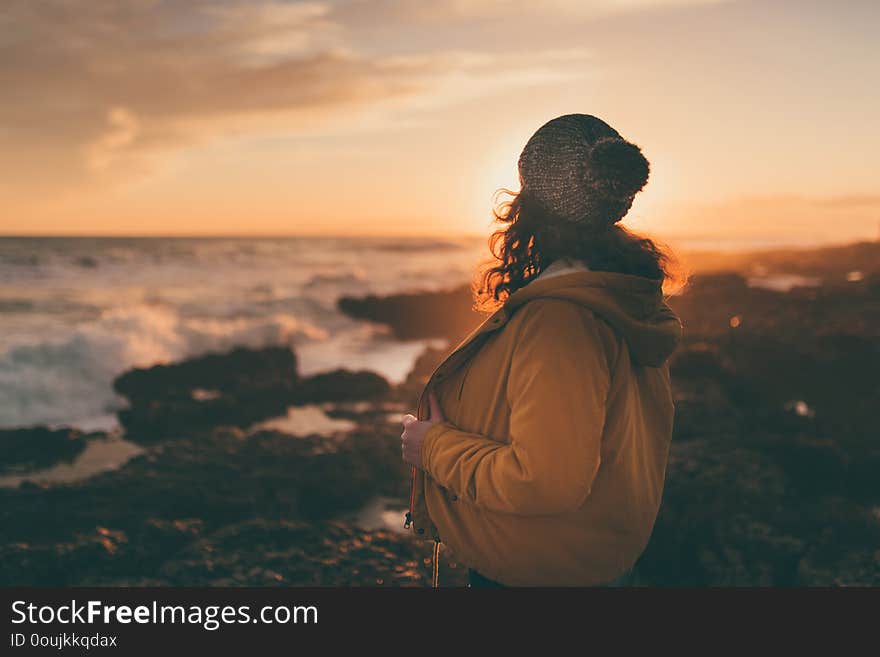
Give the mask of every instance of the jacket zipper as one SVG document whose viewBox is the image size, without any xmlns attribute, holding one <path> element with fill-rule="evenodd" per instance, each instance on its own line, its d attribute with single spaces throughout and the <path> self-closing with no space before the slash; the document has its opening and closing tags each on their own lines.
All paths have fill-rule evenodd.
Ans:
<svg viewBox="0 0 880 657">
<path fill-rule="evenodd" d="M 416 482 L 417 468 L 413 465 L 412 472 L 410 496 L 409 509 L 405 516 L 404 528 L 408 530 L 412 523 L 412 515 L 414 511 L 415 484 Z"/>
</svg>

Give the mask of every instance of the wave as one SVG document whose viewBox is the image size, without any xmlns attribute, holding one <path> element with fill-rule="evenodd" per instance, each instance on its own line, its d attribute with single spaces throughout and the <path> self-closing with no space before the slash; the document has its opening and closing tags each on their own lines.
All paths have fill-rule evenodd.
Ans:
<svg viewBox="0 0 880 657">
<path fill-rule="evenodd" d="M 342 295 L 392 294 L 400 292 L 451 287 L 467 281 L 480 244 L 459 239 L 329 238 L 0 238 L 0 426 L 69 425 L 92 431 L 113 426 L 122 401 L 112 393 L 112 379 L 132 367 L 167 362 L 239 346 L 292 345 L 296 349 L 302 374 L 342 367 L 372 369 L 394 382 L 404 378 L 421 348 L 421 343 L 401 343 L 388 336 L 385 329 L 349 318 L 338 311 L 336 303 Z"/>
<path fill-rule="evenodd" d="M 0 426 L 11 427 L 39 424 L 77 426 L 81 428 L 106 427 L 115 412 L 124 402 L 113 393 L 111 386 L 114 378 L 127 369 L 172 361 L 213 351 L 223 351 L 239 346 L 293 345 L 299 339 L 316 340 L 327 339 L 326 331 L 290 316 L 269 316 L 258 320 L 189 318 L 182 317 L 170 309 L 145 306 L 106 310 L 98 320 L 81 325 L 60 339 L 52 339 L 15 346 L 0 354 Z"/>
</svg>

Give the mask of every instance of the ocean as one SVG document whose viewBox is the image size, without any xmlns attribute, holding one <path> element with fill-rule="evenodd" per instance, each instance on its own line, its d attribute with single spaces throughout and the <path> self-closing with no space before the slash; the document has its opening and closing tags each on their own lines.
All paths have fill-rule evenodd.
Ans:
<svg viewBox="0 0 880 657">
<path fill-rule="evenodd" d="M 384 328 L 346 317 L 335 306 L 341 296 L 442 289 L 469 281 L 476 265 L 487 256 L 484 238 L 438 239 L 280 237 L 276 238 L 51 238 L 0 238 L 0 428 L 39 425 L 109 431 L 117 427 L 115 412 L 125 403 L 111 391 L 113 378 L 130 368 L 168 362 L 237 346 L 291 345 L 298 356 L 300 372 L 306 375 L 339 367 L 374 370 L 394 382 L 403 380 L 426 341 L 398 342 Z"/>
</svg>

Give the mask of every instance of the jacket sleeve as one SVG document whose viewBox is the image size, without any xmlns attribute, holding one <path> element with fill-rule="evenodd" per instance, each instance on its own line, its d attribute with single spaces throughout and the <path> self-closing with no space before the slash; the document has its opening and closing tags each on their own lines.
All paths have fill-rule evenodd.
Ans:
<svg viewBox="0 0 880 657">
<path fill-rule="evenodd" d="M 519 310 L 524 314 L 513 352 L 506 392 L 510 409 L 509 444 L 475 434 L 461 431 L 447 422 L 439 422 L 429 429 L 422 447 L 422 459 L 425 469 L 439 483 L 475 505 L 492 511 L 528 515 L 558 514 L 578 509 L 589 494 L 600 463 L 600 451 L 610 377 L 604 346 L 598 331 L 598 320 L 587 310 L 565 300 L 537 300 Z"/>
</svg>

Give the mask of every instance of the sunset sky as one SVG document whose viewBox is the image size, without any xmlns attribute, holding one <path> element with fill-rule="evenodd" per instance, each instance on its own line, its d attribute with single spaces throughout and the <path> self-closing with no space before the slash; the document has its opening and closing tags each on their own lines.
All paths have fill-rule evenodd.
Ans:
<svg viewBox="0 0 880 657">
<path fill-rule="evenodd" d="M 516 185 L 515 161 L 528 136 L 547 119 L 569 112 L 596 113 L 642 147 L 653 165 L 652 179 L 627 222 L 655 234 L 721 244 L 753 240 L 783 244 L 877 238 L 880 233 L 880 188 L 876 161 L 880 146 L 880 2 L 671 0 L 489 0 L 260 2 L 251 0 L 5 0 L 0 8 L 0 234 L 392 234 L 487 233 L 494 189 Z"/>
</svg>

